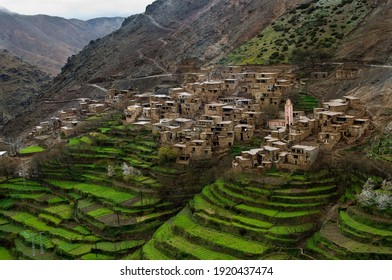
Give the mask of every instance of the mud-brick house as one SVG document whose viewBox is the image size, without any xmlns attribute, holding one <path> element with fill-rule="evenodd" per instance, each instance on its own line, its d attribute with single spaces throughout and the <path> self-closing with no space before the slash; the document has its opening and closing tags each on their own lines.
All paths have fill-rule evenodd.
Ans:
<svg viewBox="0 0 392 280">
<path fill-rule="evenodd" d="M 306 170 L 310 168 L 317 158 L 318 153 L 319 151 L 318 147 L 303 145 L 293 145 L 288 152 L 283 152 L 279 154 L 279 160 L 277 164 L 278 168 L 291 169 L 297 169 Z"/>
<path fill-rule="evenodd" d="M 342 136 L 342 135 L 341 131 L 323 131 L 325 132 L 320 132 L 318 135 L 318 141 L 324 145 L 322 147 L 325 149 L 330 150 L 341 140 Z"/>
<path fill-rule="evenodd" d="M 263 117 L 263 113 L 262 112 L 248 111 L 243 111 L 241 117 L 241 123 L 243 123 L 257 127 L 261 127 L 264 123 Z"/>
<path fill-rule="evenodd" d="M 118 104 L 127 99 L 127 98 L 129 94 L 127 90 L 121 90 L 121 91 L 117 89 L 109 89 L 106 95 L 105 99 L 105 103 L 109 105 Z"/>
<path fill-rule="evenodd" d="M 364 117 L 366 114 L 366 107 L 364 106 L 359 98 L 352 96 L 345 96 L 343 97 L 346 103 L 348 103 L 348 108 L 349 108 L 348 112 L 351 114 L 353 114 L 357 117 Z"/>
<path fill-rule="evenodd" d="M 141 114 L 143 109 L 142 106 L 138 105 L 131 105 L 133 106 L 128 106 L 127 109 L 124 110 L 125 120 L 126 123 L 133 123 L 138 119 Z"/>
<path fill-rule="evenodd" d="M 242 71 L 242 67 L 240 66 L 220 66 L 217 70 L 224 79 L 228 78 L 232 78 L 236 76 L 236 75 L 241 73 Z"/>
<path fill-rule="evenodd" d="M 202 90 L 200 94 L 202 101 L 206 103 L 211 102 L 217 101 L 222 94 L 223 94 L 225 86 L 223 81 L 209 81 L 202 83 Z"/>
<path fill-rule="evenodd" d="M 168 126 L 166 127 L 160 131 L 160 140 L 161 144 L 174 144 L 176 143 L 178 138 L 178 134 L 181 130 L 180 127 Z M 157 130 L 157 128 L 153 126 L 153 130 Z"/>
<path fill-rule="evenodd" d="M 260 171 L 266 170 L 271 168 L 277 164 L 279 157 L 280 148 L 269 146 L 263 146 L 258 149 L 253 149 L 249 151 L 242 151 L 241 156 L 237 156 L 232 163 L 232 167 L 234 171 L 242 171 L 256 168 Z"/>
<path fill-rule="evenodd" d="M 323 127 L 324 126 L 329 126 L 335 123 L 335 121 L 338 116 L 341 116 L 345 114 L 341 112 L 326 111 L 318 112 L 319 126 Z"/>
<path fill-rule="evenodd" d="M 358 140 L 366 133 L 369 128 L 370 124 L 370 120 L 368 119 L 361 119 L 357 118 L 359 119 L 354 119 L 354 122 L 350 125 L 349 125 L 347 129 L 348 130 L 343 133 L 343 137 L 347 144 L 351 144 Z"/>
<path fill-rule="evenodd" d="M 268 121 L 268 125 L 269 129 L 274 130 L 281 128 L 282 128 L 286 127 L 286 123 L 285 119 L 273 119 Z"/>
<path fill-rule="evenodd" d="M 232 78 L 230 79 L 225 79 L 224 82 L 224 91 L 227 92 L 231 93 L 237 90 L 237 89 L 239 85 L 239 79 L 236 79 Z"/>
<path fill-rule="evenodd" d="M 90 113 L 96 114 L 104 112 L 105 108 L 106 110 L 106 105 L 104 104 L 97 103 L 99 104 L 90 104 L 88 107 L 89 114 Z"/>
<path fill-rule="evenodd" d="M 177 118 L 180 116 L 179 112 L 179 108 L 178 103 L 174 100 L 166 101 L 165 101 L 160 108 L 160 118 Z"/>
<path fill-rule="evenodd" d="M 343 68 L 339 69 L 337 69 L 335 75 L 337 80 L 352 79 L 358 77 L 359 73 L 359 68 L 355 67 L 350 67 L 344 66 Z"/>
<path fill-rule="evenodd" d="M 70 136 L 74 133 L 74 129 L 71 127 L 64 126 L 60 128 L 61 133 L 66 137 Z"/>
<path fill-rule="evenodd" d="M 279 77 L 280 73 L 276 72 L 262 72 L 258 73 L 258 74 L 257 78 L 261 79 L 265 78 L 270 79 L 272 79 L 272 82 L 270 83 L 274 84 L 277 78 Z"/>
<path fill-rule="evenodd" d="M 245 124 L 239 124 L 234 127 L 235 137 L 235 141 L 239 141 L 244 142 L 250 141 L 253 138 L 255 130 L 255 127 L 251 125 Z"/>
<path fill-rule="evenodd" d="M 259 104 L 262 107 L 267 107 L 271 105 L 279 106 L 281 102 L 282 98 L 282 94 L 280 92 L 272 91 L 256 91 L 252 92 L 252 97 L 255 103 Z"/>
<path fill-rule="evenodd" d="M 224 121 L 217 123 L 212 132 L 214 133 L 213 140 L 213 147 L 214 151 L 224 151 L 230 148 L 234 143 L 235 138 L 234 131 L 234 123 L 231 121 Z"/>
<path fill-rule="evenodd" d="M 191 128 L 194 123 L 194 120 L 185 118 L 177 118 L 173 120 L 172 125 L 175 126 L 179 126 L 183 131 L 183 129 L 187 129 Z"/>
<path fill-rule="evenodd" d="M 162 132 L 166 130 L 170 130 L 172 129 L 168 127 L 174 127 L 179 128 L 177 129 L 181 130 L 181 127 L 179 126 L 175 126 L 174 124 L 174 120 L 172 119 L 160 119 L 159 122 L 152 124 L 152 132 L 153 134 L 157 134 Z"/>
<path fill-rule="evenodd" d="M 193 160 L 202 160 L 211 159 L 212 157 L 212 151 L 211 147 L 206 140 L 192 140 L 191 141 L 178 143 L 173 146 L 177 149 L 179 155 L 177 159 L 177 163 L 182 164 L 188 165 Z"/>
<path fill-rule="evenodd" d="M 323 107 L 327 110 L 333 112 L 345 112 L 348 108 L 349 103 L 345 102 L 345 100 L 341 99 L 334 99 L 323 103 Z"/>
<path fill-rule="evenodd" d="M 252 84 L 250 83 L 255 83 L 257 78 L 259 77 L 259 73 L 255 72 L 244 72 L 239 74 L 239 77 L 242 83 L 247 83 Z"/>
<path fill-rule="evenodd" d="M 75 108 L 69 108 L 67 109 L 58 111 L 57 115 L 61 120 L 62 121 L 67 121 L 75 119 L 77 119 L 78 115 L 78 110 Z"/>
<path fill-rule="evenodd" d="M 223 107 L 222 108 L 222 112 L 223 120 L 226 121 L 232 121 L 236 124 L 237 124 L 241 121 L 242 117 L 242 112 L 243 114 L 244 109 L 236 106 L 231 105 L 227 105 Z"/>
<path fill-rule="evenodd" d="M 258 168 L 263 160 L 262 153 L 264 151 L 263 147 L 258 149 L 254 149 L 247 151 L 243 151 L 240 156 L 236 156 L 232 163 L 232 167 L 235 172 L 243 172 L 244 170 L 248 170 L 256 168 Z"/>
<path fill-rule="evenodd" d="M 250 88 L 251 90 L 250 91 L 254 99 L 257 99 L 257 94 L 274 91 L 275 87 L 274 82 L 274 80 L 270 78 L 259 78 L 257 79 L 256 79 L 255 83 L 251 84 Z"/>
<path fill-rule="evenodd" d="M 224 103 L 208 103 L 210 104 L 206 104 L 204 110 L 204 114 L 208 116 L 222 116 L 223 118 L 223 107 L 228 105 Z"/>
<path fill-rule="evenodd" d="M 162 104 L 173 99 L 169 96 L 164 94 L 153 94 L 151 95 L 150 96 L 150 107 L 153 107 L 157 105 L 155 104 Z"/>
<path fill-rule="evenodd" d="M 318 133 L 318 121 L 315 119 L 310 119 L 306 117 L 302 116 L 299 118 L 295 118 L 295 121 L 296 120 L 294 125 L 290 127 L 288 138 L 292 143 L 297 143 L 302 141 L 309 136 L 313 135 Z"/>
<path fill-rule="evenodd" d="M 200 109 L 202 108 L 202 104 L 201 100 L 198 96 L 198 95 L 185 92 L 184 92 L 177 94 L 177 102 L 179 105 L 179 114 L 184 117 L 192 117 L 196 116 Z"/>
</svg>

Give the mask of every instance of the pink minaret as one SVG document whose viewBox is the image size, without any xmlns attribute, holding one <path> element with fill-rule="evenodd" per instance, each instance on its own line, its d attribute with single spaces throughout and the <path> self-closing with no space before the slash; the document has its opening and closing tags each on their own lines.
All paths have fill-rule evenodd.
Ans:
<svg viewBox="0 0 392 280">
<path fill-rule="evenodd" d="M 290 99 L 287 99 L 285 106 L 285 123 L 286 127 L 288 124 L 289 126 L 293 125 L 293 106 Z"/>
</svg>

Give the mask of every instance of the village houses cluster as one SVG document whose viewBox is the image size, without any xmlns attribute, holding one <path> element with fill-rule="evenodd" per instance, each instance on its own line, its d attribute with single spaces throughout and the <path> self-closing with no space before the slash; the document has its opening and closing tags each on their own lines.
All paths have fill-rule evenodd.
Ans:
<svg viewBox="0 0 392 280">
<path fill-rule="evenodd" d="M 295 92 L 296 78 L 287 68 L 275 68 L 255 67 L 248 71 L 238 66 L 228 66 L 215 69 L 214 79 L 205 74 L 197 74 L 195 81 L 187 83 L 180 87 L 168 88 L 164 91 L 142 93 L 132 90 L 108 89 L 104 103 L 83 97 L 77 100 L 78 106 L 58 111 L 56 116 L 34 128 L 29 137 L 36 140 L 45 139 L 51 133 L 59 132 L 65 136 L 72 135 L 83 117 L 96 115 L 120 104 L 127 104 L 124 114 L 124 124 L 132 124 L 135 128 L 150 130 L 160 138 L 160 144 L 169 146 L 177 151 L 178 157 L 176 161 L 180 164 L 189 164 L 193 161 L 208 160 L 225 155 L 233 145 L 250 142 L 255 136 L 263 140 L 262 146 L 242 153 L 234 158 L 232 165 L 234 170 L 239 172 L 249 169 L 265 170 L 273 167 L 291 169 L 307 169 L 315 162 L 320 149 L 332 150 L 335 145 L 343 141 L 349 145 L 359 140 L 369 128 L 370 121 L 366 114 L 366 110 L 359 98 L 348 96 L 320 104 L 320 108 L 315 108 L 313 112 L 295 111 L 288 94 Z M 284 102 L 284 111 L 278 111 L 282 102 Z M 337 78 L 341 78 L 342 72 L 336 71 Z"/>
<path fill-rule="evenodd" d="M 167 94 L 153 93 L 134 94 L 129 101 L 129 106 L 124 110 L 125 122 L 160 135 L 160 144 L 170 146 L 178 152 L 177 164 L 189 164 L 193 161 L 208 160 L 225 154 L 233 145 L 251 141 L 254 136 L 263 138 L 263 145 L 255 149 L 243 152 L 233 160 L 233 169 L 239 171 L 250 169 L 266 170 L 272 167 L 292 169 L 308 169 L 315 161 L 320 149 L 331 149 L 341 141 L 351 144 L 360 139 L 367 130 L 370 122 L 366 115 L 366 111 L 359 98 L 351 96 L 322 103 L 322 106 L 307 114 L 303 111 L 295 111 L 288 95 L 295 85 L 295 76 L 283 69 L 272 71 L 259 70 L 243 72 L 241 67 L 231 66 L 219 68 L 219 79 L 212 80 L 201 74 L 197 82 L 187 83 L 182 87 L 168 89 Z M 284 112 L 276 112 L 279 119 L 268 119 L 266 112 L 274 108 L 278 109 L 282 101 L 286 99 Z M 109 90 L 109 98 L 115 98 L 121 91 Z"/>
<path fill-rule="evenodd" d="M 51 117 L 50 120 L 42 122 L 38 125 L 33 128 L 32 132 L 30 132 L 28 138 L 33 139 L 37 141 L 47 139 L 51 134 L 55 134 L 59 132 L 65 136 L 69 136 L 73 134 L 76 127 L 81 123 L 81 119 L 84 117 L 94 116 L 95 115 L 101 113 L 110 108 L 107 103 L 103 103 L 99 101 L 88 98 L 79 98 L 76 102 L 78 103 L 77 107 L 73 107 L 61 110 L 58 111 L 55 116 Z"/>
</svg>

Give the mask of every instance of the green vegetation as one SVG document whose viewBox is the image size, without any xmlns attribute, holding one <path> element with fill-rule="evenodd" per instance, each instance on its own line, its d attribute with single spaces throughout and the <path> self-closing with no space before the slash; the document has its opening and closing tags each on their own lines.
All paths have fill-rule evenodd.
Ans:
<svg viewBox="0 0 392 280">
<path fill-rule="evenodd" d="M 313 109 L 319 107 L 319 103 L 317 99 L 312 96 L 308 95 L 304 93 L 300 93 L 302 94 L 299 94 L 297 99 L 295 100 L 294 101 L 294 107 L 298 110 L 304 111 L 307 112 L 313 112 Z"/>
<path fill-rule="evenodd" d="M 177 151 L 173 148 L 169 146 L 163 146 L 159 148 L 158 153 L 158 161 L 162 163 L 173 162 L 177 159 L 178 155 Z"/>
<path fill-rule="evenodd" d="M 308 56 L 298 55 L 307 51 L 311 54 L 320 53 L 327 54 L 326 58 L 331 57 L 335 49 L 341 40 L 349 33 L 358 26 L 371 9 L 370 5 L 366 2 L 362 1 L 353 1 L 319 0 L 307 5 L 301 5 L 296 9 L 284 15 L 262 31 L 261 33 L 236 50 L 227 57 L 221 61 L 222 64 L 229 65 L 276 64 L 277 63 L 298 63 L 298 58 L 305 59 L 312 57 L 312 63 L 319 61 L 324 59 L 324 55 Z M 297 55 L 292 55 L 297 51 Z"/>
<path fill-rule="evenodd" d="M 336 195 L 336 186 L 332 186 L 330 178 L 314 176 L 308 176 L 308 174 L 290 174 L 281 172 L 280 176 L 290 181 L 290 186 L 285 184 L 285 179 L 280 183 L 273 178 L 270 180 L 278 183 L 266 186 L 252 180 L 252 177 L 242 176 L 236 180 L 228 180 L 220 179 L 204 188 L 201 194 L 195 196 L 188 206 L 175 217 L 160 228 L 149 242 L 143 246 L 143 257 L 149 259 L 165 259 L 165 256 L 187 259 L 261 259 L 266 258 L 274 247 L 281 247 L 285 259 L 298 258 L 292 251 L 283 249 L 294 247 L 306 236 L 315 231 L 323 206 L 327 205 Z M 282 189 L 291 194 L 289 201 L 285 203 L 277 203 L 272 200 L 278 197 Z M 226 256 L 216 255 L 217 252 Z"/>
<path fill-rule="evenodd" d="M 12 257 L 10 251 L 3 247 L 0 247 L 0 260 L 12 260 Z"/>
<path fill-rule="evenodd" d="M 44 152 L 45 150 L 45 149 L 39 146 L 31 146 L 27 147 L 19 151 L 19 154 L 24 155 L 37 153 Z"/>
</svg>

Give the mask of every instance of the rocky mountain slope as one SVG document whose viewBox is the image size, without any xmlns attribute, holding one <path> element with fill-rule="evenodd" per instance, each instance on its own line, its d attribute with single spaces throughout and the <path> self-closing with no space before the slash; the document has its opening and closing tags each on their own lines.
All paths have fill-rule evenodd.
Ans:
<svg viewBox="0 0 392 280">
<path fill-rule="evenodd" d="M 31 65 L 19 58 L 14 56 L 9 52 L 3 49 L 0 53 L 0 126 L 16 115 L 20 113 L 31 103 L 33 96 L 38 95 L 39 91 L 43 84 L 50 81 L 51 79 L 49 75 L 40 70 L 36 67 Z"/>
<path fill-rule="evenodd" d="M 104 80 L 111 76 L 124 79 L 166 73 L 172 73 L 183 70 L 193 70 L 209 62 L 213 59 L 241 44 L 259 32 L 268 24 L 291 8 L 300 3 L 309 2 L 304 0 L 286 1 L 249 0 L 243 1 L 221 0 L 182 1 L 177 0 L 159 0 L 147 7 L 145 13 L 128 17 L 120 29 L 108 36 L 89 45 L 78 55 L 71 58 L 63 69 L 62 73 L 55 81 L 52 88 L 56 93 L 62 88 L 78 83 L 84 83 L 90 80 L 100 78 Z"/>
<path fill-rule="evenodd" d="M 68 57 L 80 51 L 90 41 L 104 36 L 119 28 L 124 19 L 119 17 L 117 18 L 101 18 L 85 21 L 74 19 L 67 19 L 43 15 L 30 16 L 15 14 L 4 9 L 0 9 L 0 49 L 6 49 L 19 56 L 30 63 L 36 65 L 45 71 L 53 75 L 58 74 L 61 68 L 65 63 Z"/>
<path fill-rule="evenodd" d="M 294 52 L 303 51 L 318 51 L 329 56 L 335 56 L 336 60 L 382 63 L 386 63 L 391 61 L 392 48 L 389 40 L 392 34 L 392 1 L 346 0 L 337 1 L 333 0 L 316 0 L 309 4 L 301 5 L 282 16 L 265 29 L 259 34 L 226 57 L 220 61 L 225 64 L 267 64 L 296 62 Z"/>
<path fill-rule="evenodd" d="M 392 0 L 377 1 L 363 0 L 272 1 L 260 0 L 232 1 L 227 0 L 199 1 L 159 0 L 148 6 L 145 13 L 128 17 L 119 30 L 103 38 L 92 42 L 77 55 L 71 57 L 63 68 L 61 73 L 39 97 L 31 108 L 32 113 L 19 120 L 17 124 L 26 127 L 32 126 L 32 120 L 45 117 L 58 109 L 55 105 L 49 106 L 39 102 L 43 100 L 66 100 L 95 93 L 93 88 L 85 85 L 102 82 L 104 87 L 109 87 L 114 84 L 122 87 L 133 86 L 135 79 L 155 75 L 169 77 L 174 73 L 192 72 L 204 66 L 217 62 L 239 48 L 243 57 L 251 47 L 243 49 L 245 43 L 251 44 L 256 37 L 263 45 L 270 47 L 267 58 L 272 55 L 273 48 L 285 47 L 265 39 L 270 35 L 264 33 L 269 30 L 273 31 L 277 40 L 280 35 L 291 37 L 302 32 L 306 38 L 306 42 L 298 42 L 296 38 L 293 46 L 287 46 L 287 56 L 299 43 L 305 49 L 316 38 L 321 40 L 314 47 L 322 43 L 324 47 L 329 46 L 337 61 L 346 60 L 350 61 L 354 60 L 362 63 L 375 62 L 387 64 L 391 57 L 390 44 L 391 25 L 388 16 L 392 9 Z M 375 108 L 379 105 L 371 93 L 382 88 L 383 96 L 388 99 L 390 95 L 390 68 L 371 68 L 369 77 L 364 70 L 356 79 L 337 84 L 333 78 L 314 85 L 314 94 L 319 95 L 323 93 L 330 98 L 348 93 L 364 97 Z M 284 22 L 291 32 L 282 33 L 279 28 Z M 322 34 L 335 37 L 334 43 L 329 45 L 327 39 Z M 348 11 L 354 11 L 350 19 L 340 16 Z M 382 106 L 376 113 L 381 115 L 387 107 Z M 335 17 L 324 17 L 327 10 Z M 314 26 L 318 19 L 324 26 Z M 295 16 L 295 23 L 289 22 Z M 150 81 L 149 86 L 155 86 Z"/>
<path fill-rule="evenodd" d="M 338 58 L 349 60 L 361 60 L 368 63 L 383 64 L 392 64 L 392 45 L 391 41 L 392 35 L 392 0 L 380 0 L 378 1 L 373 1 L 373 10 L 360 26 L 345 39 L 337 54 Z"/>
<path fill-rule="evenodd" d="M 259 33 L 263 28 L 296 5 L 310 2 L 310 0 L 286 0 L 280 1 L 258 0 L 215 0 L 211 1 L 207 0 L 194 1 L 186 0 L 158 0 L 147 7 L 145 13 L 132 16 L 126 19 L 120 29 L 103 38 L 92 42 L 78 54 L 71 57 L 63 68 L 61 74 L 56 77 L 54 81 L 36 101 L 37 104 L 42 100 L 49 100 L 70 99 L 91 93 L 91 88 L 82 88 L 85 84 L 111 80 L 124 81 L 128 82 L 133 78 L 162 74 L 193 71 L 210 62 L 214 59 L 228 53 Z M 27 128 L 32 125 L 31 121 L 52 113 L 58 108 L 42 104 L 31 106 L 32 113 L 24 119 L 19 119 L 18 124 Z"/>
</svg>

